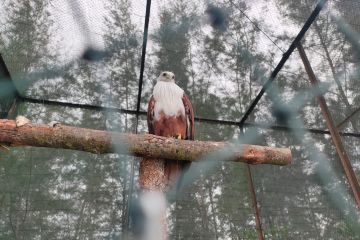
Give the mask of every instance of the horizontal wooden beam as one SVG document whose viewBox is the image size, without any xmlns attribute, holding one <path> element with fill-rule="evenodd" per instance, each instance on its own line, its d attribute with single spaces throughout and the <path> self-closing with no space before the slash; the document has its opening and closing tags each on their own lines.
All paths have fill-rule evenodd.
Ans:
<svg viewBox="0 0 360 240">
<path fill-rule="evenodd" d="M 292 158 L 290 149 L 286 148 L 277 148 L 253 145 L 239 145 L 227 142 L 197 141 L 180 140 L 176 139 L 157 136 L 149 134 L 138 134 L 122 133 L 75 127 L 58 124 L 51 125 L 28 123 L 22 126 L 17 126 L 15 120 L 0 119 L 0 143 L 6 143 L 12 146 L 29 146 L 70 149 L 99 154 L 113 153 L 126 154 L 143 157 L 195 161 L 217 151 L 226 150 L 227 160 L 252 164 L 263 164 L 286 165 L 291 163 Z"/>
</svg>

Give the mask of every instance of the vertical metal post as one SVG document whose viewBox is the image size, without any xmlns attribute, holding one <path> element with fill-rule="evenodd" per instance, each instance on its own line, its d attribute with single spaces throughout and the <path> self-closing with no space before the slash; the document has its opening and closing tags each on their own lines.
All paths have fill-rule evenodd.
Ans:
<svg viewBox="0 0 360 240">
<path fill-rule="evenodd" d="M 250 166 L 249 164 L 246 164 L 247 168 L 247 173 L 249 184 L 252 201 L 252 205 L 254 209 L 255 213 L 256 229 L 258 235 L 258 239 L 260 240 L 264 240 L 264 237 L 261 222 L 260 215 L 260 211 L 257 204 L 257 200 L 253 182 L 252 177 Z"/>
<path fill-rule="evenodd" d="M 143 77 L 145 65 L 146 51 L 148 36 L 149 21 L 150 19 L 151 0 L 147 0 L 146 6 L 145 17 L 143 36 L 142 52 L 141 56 L 139 84 L 138 94 L 137 98 L 136 115 L 136 123 L 135 132 L 137 135 L 138 131 L 139 117 L 140 112 L 141 98 L 143 82 Z M 132 200 L 133 191 L 134 185 L 134 174 L 135 170 L 134 161 L 131 161 L 130 182 L 128 198 L 127 212 L 126 223 L 127 228 L 128 228 L 126 232 L 126 240 L 128 237 L 128 231 L 130 228 L 130 218 L 129 214 L 130 208 L 130 204 Z"/>
<path fill-rule="evenodd" d="M 256 232 L 257 230 L 258 238 L 260 240 L 264 240 L 264 236 L 262 228 L 260 216 L 260 211 L 257 202 L 256 194 L 253 182 L 250 166 L 249 164 L 246 164 L 247 171 L 247 175 L 249 186 L 252 202 L 252 204 L 255 214 Z M 240 130 L 241 136 L 244 132 L 243 127 L 241 125 Z"/>
<path fill-rule="evenodd" d="M 330 132 L 332 140 L 336 148 L 337 153 L 339 157 L 346 176 L 349 183 L 352 191 L 355 198 L 356 204 L 360 210 L 360 186 L 355 174 L 344 146 L 342 142 L 341 138 L 334 122 L 332 118 L 324 97 L 322 96 L 318 96 L 317 99 L 325 120 Z M 314 87 L 318 87 L 319 82 L 316 77 L 311 66 L 306 54 L 300 42 L 297 47 L 299 53 L 308 75 L 311 83 Z"/>
</svg>

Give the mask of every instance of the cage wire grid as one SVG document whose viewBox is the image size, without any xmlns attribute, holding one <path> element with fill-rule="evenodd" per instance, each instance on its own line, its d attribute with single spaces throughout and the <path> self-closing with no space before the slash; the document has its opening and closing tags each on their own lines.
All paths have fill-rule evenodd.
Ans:
<svg viewBox="0 0 360 240">
<path fill-rule="evenodd" d="M 301 125 L 294 127 L 288 123 L 284 125 L 261 124 L 246 122 L 248 118 L 256 107 L 262 96 L 271 85 L 272 81 L 276 79 L 277 75 L 300 41 L 319 13 L 325 1 L 320 1 L 310 16 L 305 22 L 304 26 L 298 34 L 294 41 L 290 45 L 289 50 L 284 53 L 279 63 L 274 69 L 269 78 L 265 83 L 259 93 L 251 103 L 242 117 L 239 121 L 232 121 L 215 119 L 203 117 L 196 117 L 197 124 L 219 124 L 235 129 L 232 127 L 264 129 L 259 131 L 267 132 L 279 130 L 287 132 L 308 132 L 323 135 L 325 134 L 330 135 L 329 131 L 320 129 L 301 127 Z M 151 0 L 147 0 L 146 4 L 144 28 L 143 33 L 143 40 L 140 64 L 140 71 L 138 85 L 138 92 L 135 110 L 103 106 L 97 106 L 90 104 L 78 104 L 45 99 L 39 99 L 28 96 L 24 96 L 20 92 L 15 92 L 16 98 L 19 102 L 56 106 L 85 109 L 91 111 L 103 111 L 109 115 L 122 113 L 123 114 L 135 115 L 135 132 L 138 133 L 138 127 L 141 116 L 147 115 L 141 109 L 141 105 L 144 75 L 146 59 L 149 23 L 150 20 Z M 256 224 L 247 225 L 260 231 L 254 236 L 242 229 L 243 236 L 249 235 L 241 239 L 261 239 L 262 236 L 271 237 L 275 239 L 285 239 L 289 237 L 284 229 L 279 229 L 275 230 L 271 229 L 274 224 L 271 214 L 276 215 L 276 210 L 262 217 L 264 210 L 260 211 L 260 216 L 254 213 L 252 209 L 249 214 L 253 214 L 256 220 Z M 267 168 L 274 172 L 274 167 L 268 167 L 260 168 L 259 166 L 260 171 L 253 168 L 248 168 L 249 175 L 245 181 L 249 183 L 249 190 L 255 194 L 251 198 L 255 202 L 254 206 L 259 206 L 260 209 L 271 210 L 267 204 L 272 199 L 265 195 L 263 191 L 256 189 L 257 184 L 262 180 L 256 176 Z M 90 54 L 89 57 L 91 61 L 102 55 L 106 56 L 106 51 L 105 53 L 88 48 L 83 57 L 87 58 L 86 54 Z M 280 50 L 282 49 L 266 33 L 243 12 L 242 12 L 251 23 L 275 45 Z M 342 136 L 359 138 L 360 133 L 356 132 L 339 132 Z M 90 35 L 86 22 L 80 21 L 85 35 Z M 129 225 L 129 211 L 125 216 L 125 223 L 122 230 L 128 229 Z M 134 181 L 134 165 L 131 165 L 130 183 Z M 71 6 L 77 8 L 76 12 L 82 9 L 77 6 L 77 1 L 72 1 Z M 356 109 L 344 118 L 346 119 L 357 113 Z M 325 230 L 320 226 L 316 226 L 316 232 L 320 232 Z M 297 236 L 294 232 L 292 237 L 298 238 L 303 237 L 299 232 Z M 128 204 L 131 199 L 133 186 L 130 189 Z M 281 217 L 285 219 L 278 219 L 275 221 L 288 221 L 285 216 Z M 277 102 L 276 97 L 270 96 L 271 100 Z M 313 221 L 320 216 L 312 215 Z M 345 225 L 345 230 L 354 231 L 350 226 L 347 230 Z M 275 90 L 271 89 L 270 95 L 274 94 Z M 341 214 L 340 210 L 335 210 L 336 214 Z M 116 232 L 109 236 L 117 237 Z M 215 226 L 218 220 L 214 217 Z M 2 66 L 6 70 L 5 61 Z M 93 197 L 91 190 L 89 198 Z M 104 229 L 104 232 L 108 233 L 108 229 Z M 255 186 L 251 183 L 254 179 Z M 276 193 L 276 189 L 273 187 L 274 193 Z M 129 210 L 129 206 L 123 209 Z M 300 214 L 299 211 L 293 214 Z M 44 227 L 45 231 L 50 230 Z M 5 71 L 5 76 L 9 71 Z M 32 160 L 34 155 L 30 155 Z M 311 201 L 306 204 L 311 205 Z M 82 16 L 80 13 L 77 18 Z M 113 210 L 116 211 L 116 205 Z M 311 230 L 308 234 L 311 236 Z M 10 78 L 10 74 L 6 77 Z M 191 238 L 190 234 L 187 238 Z M 277 211 L 282 213 L 282 210 Z M 176 232 L 173 237 L 176 237 Z M 131 163 L 135 162 L 130 160 Z"/>
</svg>

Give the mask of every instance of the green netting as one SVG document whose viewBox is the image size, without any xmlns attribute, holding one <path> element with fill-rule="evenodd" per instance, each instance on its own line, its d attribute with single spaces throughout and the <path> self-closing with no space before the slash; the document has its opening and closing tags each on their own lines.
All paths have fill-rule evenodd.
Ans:
<svg viewBox="0 0 360 240">
<path fill-rule="evenodd" d="M 146 118 L 135 114 L 138 98 L 141 60 L 145 60 L 140 109 L 146 111 L 148 100 L 159 72 L 169 70 L 175 73 L 177 82 L 189 96 L 193 103 L 196 116 L 216 120 L 239 121 L 317 4 L 315 0 L 297 1 L 281 0 L 263 1 L 152 1 L 151 5 L 146 54 L 142 55 L 146 2 L 126 0 L 84 1 L 5 0 L 0 10 L 0 52 L 22 99 L 16 107 L 17 115 L 26 115 L 32 122 L 41 123 L 58 121 L 68 125 L 97 129 L 136 133 L 147 132 Z M 129 237 L 131 207 L 137 196 L 138 158 L 116 154 L 98 155 L 69 150 L 23 147 L 10 148 L 0 146 L 0 239 L 123 239 Z M 298 129 L 286 131 L 245 128 L 245 135 L 241 137 L 238 125 L 212 124 L 197 120 L 196 140 L 237 141 L 250 142 L 261 145 L 291 148 L 294 160 L 291 166 L 252 166 L 251 169 L 264 239 L 358 239 L 358 211 L 329 135 L 311 135 Z M 168 219 L 169 239 L 258 239 L 258 229 L 246 164 L 204 161 L 192 165 L 201 171 L 189 176 L 190 182 L 179 196 L 176 204 L 170 201 Z M 360 6 L 357 0 L 329 1 L 306 33 L 302 43 L 317 77 L 321 81 L 327 103 L 336 123 L 341 122 L 359 107 L 359 50 L 358 39 Z M 249 117 L 247 122 L 303 128 L 327 129 L 297 50 L 295 51 L 280 72 L 272 89 L 266 93 Z M 84 109 L 79 106 L 61 106 L 27 102 L 25 98 L 32 98 L 132 110 L 125 114 L 106 110 Z M 0 74 L 0 113 L 5 118 L 16 95 L 2 89 L 10 89 L 9 79 Z M 358 138 L 346 137 L 344 141 L 355 172 L 359 177 Z M 359 119 L 356 114 L 340 130 L 358 133 Z M 317 152 L 325 153 L 325 157 L 319 156 Z M 349 24 L 349 31 L 343 23 Z"/>
</svg>

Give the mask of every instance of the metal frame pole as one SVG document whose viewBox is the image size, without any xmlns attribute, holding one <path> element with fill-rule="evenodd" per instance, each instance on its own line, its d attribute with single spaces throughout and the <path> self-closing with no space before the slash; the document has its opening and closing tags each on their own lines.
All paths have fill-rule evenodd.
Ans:
<svg viewBox="0 0 360 240">
<path fill-rule="evenodd" d="M 247 170 L 247 176 L 249 183 L 250 192 L 252 200 L 252 204 L 255 212 L 256 230 L 258 235 L 258 239 L 260 240 L 264 240 L 264 236 L 262 227 L 260 215 L 260 211 L 259 207 L 257 203 L 257 199 L 253 181 L 251 170 L 249 164 L 246 164 Z"/>
<path fill-rule="evenodd" d="M 10 72 L 9 71 L 1 54 L 0 55 L 0 118 L 14 118 L 15 116 L 16 110 L 16 106 L 20 95 L 19 94 L 11 78 Z"/>
<path fill-rule="evenodd" d="M 261 222 L 261 218 L 260 209 L 257 202 L 257 199 L 254 185 L 251 171 L 250 166 L 249 164 L 246 164 L 247 177 L 248 181 L 249 188 L 252 201 L 252 205 L 254 212 L 255 216 L 256 230 L 258 235 L 258 239 L 260 240 L 264 240 L 264 235 Z M 240 132 L 242 136 L 244 134 L 244 130 L 242 126 L 240 126 Z"/>
<path fill-rule="evenodd" d="M 358 108 L 348 115 L 344 120 L 337 124 L 337 128 L 340 129 L 349 121 L 356 115 L 360 112 L 360 107 Z M 354 129 L 355 131 L 355 128 Z"/>
<path fill-rule="evenodd" d="M 262 88 L 245 113 L 239 123 L 240 126 L 243 126 L 247 119 L 250 115 L 265 92 L 270 86 L 277 76 L 277 75 L 281 70 L 284 65 L 296 47 L 300 42 L 307 31 L 310 27 L 312 23 L 313 23 L 327 1 L 328 0 L 320 0 L 311 14 L 294 40 L 293 41 L 286 52 L 283 55 L 283 56 L 280 61 L 276 67 L 272 72 L 269 78 L 265 83 Z"/>
<path fill-rule="evenodd" d="M 339 133 L 333 120 L 324 97 L 320 95 L 321 96 L 316 96 L 323 115 L 327 125 L 330 131 L 332 140 L 335 146 L 337 153 L 339 157 L 346 176 L 349 183 L 352 191 L 355 198 L 356 204 L 360 210 L 360 186 L 353 169 L 349 158 L 345 148 L 343 144 Z M 300 42 L 297 47 L 301 58 L 311 83 L 314 87 L 318 87 L 319 82 L 314 73 L 310 63 L 304 50 Z"/>
</svg>

